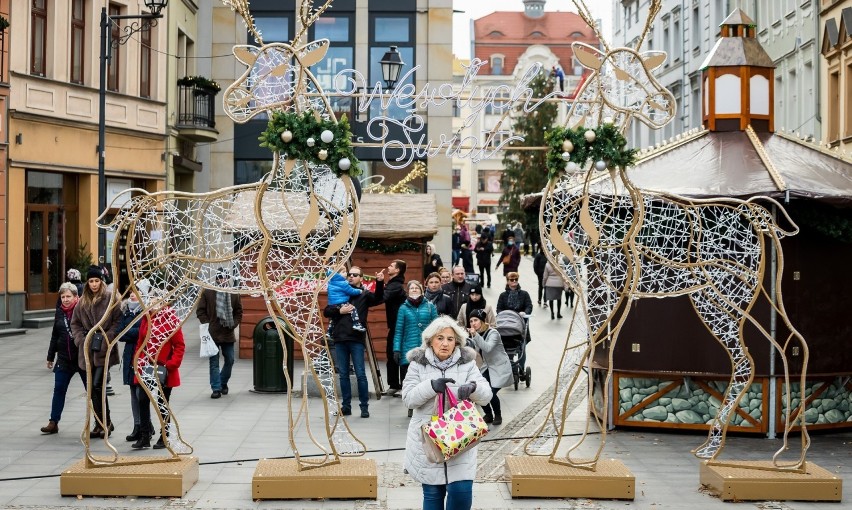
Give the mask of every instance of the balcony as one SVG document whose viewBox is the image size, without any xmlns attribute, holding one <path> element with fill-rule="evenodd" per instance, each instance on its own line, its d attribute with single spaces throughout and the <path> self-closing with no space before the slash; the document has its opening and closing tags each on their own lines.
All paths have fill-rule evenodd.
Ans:
<svg viewBox="0 0 852 510">
<path fill-rule="evenodd" d="M 218 132 L 215 128 L 215 98 L 219 90 L 218 85 L 214 82 L 197 77 L 189 77 L 178 80 L 178 117 L 176 127 L 181 137 L 197 142 L 215 142 L 218 138 Z"/>
</svg>

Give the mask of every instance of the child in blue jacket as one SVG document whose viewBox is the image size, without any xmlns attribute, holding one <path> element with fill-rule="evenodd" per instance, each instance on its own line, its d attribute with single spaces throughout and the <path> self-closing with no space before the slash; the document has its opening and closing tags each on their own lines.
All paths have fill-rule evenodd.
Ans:
<svg viewBox="0 0 852 510">
<path fill-rule="evenodd" d="M 335 273 L 328 282 L 327 289 L 328 305 L 342 305 L 348 302 L 350 297 L 362 294 L 362 290 L 357 288 L 352 287 L 342 273 Z M 365 331 L 366 329 L 360 322 L 357 310 L 353 309 L 351 314 L 352 324 L 352 329 L 356 331 Z M 331 331 L 332 327 L 330 322 L 327 334 L 331 337 Z"/>
</svg>

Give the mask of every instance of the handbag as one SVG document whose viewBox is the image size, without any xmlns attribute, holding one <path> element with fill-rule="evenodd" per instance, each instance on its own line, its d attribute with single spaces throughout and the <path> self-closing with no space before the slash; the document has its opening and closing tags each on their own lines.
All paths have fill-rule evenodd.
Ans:
<svg viewBox="0 0 852 510">
<path fill-rule="evenodd" d="M 511 261 L 511 254 L 506 254 L 502 259 L 502 264 L 504 265 L 508 265 Z"/>
<path fill-rule="evenodd" d="M 155 373 L 161 387 L 165 387 L 168 374 L 167 368 L 163 365 L 154 365 L 148 364 L 143 367 L 143 373 L 148 377 L 153 378 Z"/>
<path fill-rule="evenodd" d="M 434 415 L 429 423 L 423 425 L 423 435 L 441 451 L 441 461 L 446 461 L 457 455 L 466 449 L 476 444 L 484 436 L 488 433 L 488 428 L 481 415 L 474 404 L 468 400 L 458 402 L 454 393 L 448 387 L 446 392 L 450 403 L 450 408 L 444 412 L 444 398 L 437 398 L 437 415 Z M 424 450 L 428 457 L 431 446 L 424 445 Z"/>
<path fill-rule="evenodd" d="M 207 358 L 217 355 L 219 350 L 213 339 L 209 332 L 209 324 L 203 322 L 199 327 L 199 332 L 201 341 L 200 344 L 200 357 Z"/>
<path fill-rule="evenodd" d="M 90 350 L 93 352 L 99 352 L 103 349 L 104 337 L 103 335 L 99 330 L 92 335 L 90 342 Z"/>
</svg>

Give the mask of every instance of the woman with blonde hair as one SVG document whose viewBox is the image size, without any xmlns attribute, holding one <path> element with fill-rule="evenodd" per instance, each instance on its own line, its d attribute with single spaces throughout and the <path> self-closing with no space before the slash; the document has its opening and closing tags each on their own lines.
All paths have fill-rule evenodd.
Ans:
<svg viewBox="0 0 852 510">
<path fill-rule="evenodd" d="M 93 336 L 89 345 L 90 353 L 92 386 L 91 391 L 92 404 L 97 420 L 93 429 L 90 433 L 90 438 L 104 437 L 114 430 L 110 417 L 109 407 L 105 393 L 105 372 L 111 366 L 119 364 L 118 349 L 111 349 L 109 360 L 105 359 L 109 343 L 115 339 L 121 317 L 120 307 L 114 307 L 110 315 Z M 101 267 L 91 266 L 87 273 L 87 279 L 82 297 L 74 310 L 71 322 L 71 330 L 75 344 L 78 348 L 78 364 L 81 369 L 86 370 L 84 345 L 87 335 L 104 316 L 111 301 L 111 294 L 106 288 Z"/>
<path fill-rule="evenodd" d="M 425 250 L 423 269 L 423 279 L 426 280 L 430 274 L 439 270 L 443 265 L 440 255 L 436 253 L 434 244 L 427 242 Z"/>
<path fill-rule="evenodd" d="M 423 486 L 423 509 L 470 509 L 472 505 L 472 486 L 476 473 L 478 445 L 471 446 L 445 462 L 431 462 L 424 452 L 422 426 L 430 421 L 435 411 L 436 398 L 442 398 L 448 388 L 452 388 L 460 400 L 470 400 L 479 405 L 487 405 L 493 396 L 490 387 L 475 363 L 476 352 L 467 345 L 467 332 L 448 316 L 440 316 L 429 324 L 423 332 L 421 346 L 409 351 L 407 355 L 409 366 L 403 385 L 402 398 L 405 406 L 414 411 L 408 426 L 404 467 L 407 473 Z"/>
</svg>

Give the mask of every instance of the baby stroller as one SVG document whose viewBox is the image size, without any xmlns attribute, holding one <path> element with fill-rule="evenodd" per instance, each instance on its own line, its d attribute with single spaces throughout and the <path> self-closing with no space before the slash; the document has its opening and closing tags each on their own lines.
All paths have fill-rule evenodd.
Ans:
<svg viewBox="0 0 852 510">
<path fill-rule="evenodd" d="M 523 380 L 528 388 L 531 382 L 531 371 L 530 367 L 523 368 L 520 361 L 524 360 L 528 323 L 528 318 L 523 317 L 517 312 L 510 310 L 503 310 L 496 315 L 496 329 L 500 333 L 504 349 L 508 355 L 512 370 L 514 385 L 514 389 L 517 390 L 519 385 L 519 381 Z"/>
</svg>

